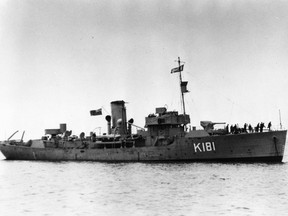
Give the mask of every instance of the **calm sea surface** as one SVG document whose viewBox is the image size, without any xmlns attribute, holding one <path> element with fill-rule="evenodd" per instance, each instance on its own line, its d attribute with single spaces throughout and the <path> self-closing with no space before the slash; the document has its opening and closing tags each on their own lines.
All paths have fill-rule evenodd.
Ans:
<svg viewBox="0 0 288 216">
<path fill-rule="evenodd" d="M 283 164 L 267 164 L 263 163 L 245 164 L 238 163 L 230 164 L 196 163 L 172 163 L 168 164 L 162 163 L 155 164 L 147 163 L 117 163 L 79 162 L 52 162 L 18 161 L 6 161 L 1 154 L 0 159 L 0 215 L 106 215 L 180 215 L 288 215 L 288 158 L 287 148 Z"/>
</svg>

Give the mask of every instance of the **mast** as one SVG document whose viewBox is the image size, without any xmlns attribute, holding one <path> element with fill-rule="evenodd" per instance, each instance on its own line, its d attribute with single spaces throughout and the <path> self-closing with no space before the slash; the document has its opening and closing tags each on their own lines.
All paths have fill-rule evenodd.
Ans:
<svg viewBox="0 0 288 216">
<path fill-rule="evenodd" d="M 180 70 L 181 64 L 180 57 L 178 57 L 179 74 L 180 86 L 181 96 L 181 100 L 183 109 L 183 113 L 184 115 L 186 114 L 185 107 L 184 93 L 182 89 L 182 83 L 181 68 Z"/>
<path fill-rule="evenodd" d="M 186 115 L 185 105 L 184 94 L 185 93 L 190 92 L 187 89 L 187 87 L 188 81 L 183 81 L 182 78 L 181 71 L 183 71 L 184 67 L 184 62 L 182 62 L 180 61 L 180 57 L 178 57 L 178 67 L 172 69 L 171 72 L 172 73 L 177 73 L 179 72 L 180 87 L 181 95 L 181 100 L 183 111 L 184 119 Z M 182 65 L 180 64 L 183 63 Z"/>
</svg>

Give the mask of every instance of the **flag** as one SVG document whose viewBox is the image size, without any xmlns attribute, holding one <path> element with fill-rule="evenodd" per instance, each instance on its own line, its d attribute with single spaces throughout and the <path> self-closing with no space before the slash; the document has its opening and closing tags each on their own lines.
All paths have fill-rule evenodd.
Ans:
<svg viewBox="0 0 288 216">
<path fill-rule="evenodd" d="M 174 68 L 171 70 L 171 73 L 175 73 L 178 72 L 183 71 L 184 65 L 181 65 L 181 66 Z"/>
<path fill-rule="evenodd" d="M 188 82 L 186 81 L 182 81 L 181 84 L 181 92 L 184 93 L 188 92 L 187 87 Z"/>
<path fill-rule="evenodd" d="M 95 110 L 91 110 L 90 113 L 91 116 L 102 115 L 102 108 Z"/>
</svg>

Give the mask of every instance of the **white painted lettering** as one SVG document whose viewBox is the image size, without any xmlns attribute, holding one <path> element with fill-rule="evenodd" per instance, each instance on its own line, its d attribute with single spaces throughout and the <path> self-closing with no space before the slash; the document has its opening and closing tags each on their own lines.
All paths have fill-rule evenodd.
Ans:
<svg viewBox="0 0 288 216">
<path fill-rule="evenodd" d="M 212 146 L 210 142 L 206 142 L 206 150 L 208 151 L 212 151 Z"/>
<path fill-rule="evenodd" d="M 197 152 L 216 151 L 215 144 L 214 142 L 201 142 L 203 143 L 199 143 L 197 144 L 193 143 L 194 145 L 194 149 L 195 153 Z"/>
<path fill-rule="evenodd" d="M 194 150 L 196 153 L 198 148 L 199 152 L 203 152 L 202 151 L 200 147 L 200 143 L 197 144 L 197 146 L 194 142 Z"/>
</svg>

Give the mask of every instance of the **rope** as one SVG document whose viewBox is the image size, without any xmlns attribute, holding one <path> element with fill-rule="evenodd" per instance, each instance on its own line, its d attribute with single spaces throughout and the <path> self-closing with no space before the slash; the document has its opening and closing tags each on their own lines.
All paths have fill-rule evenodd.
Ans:
<svg viewBox="0 0 288 216">
<path fill-rule="evenodd" d="M 256 113 L 251 113 L 247 108 L 242 106 L 242 105 L 228 97 L 221 92 L 216 89 L 212 89 L 214 90 L 209 92 L 217 96 L 220 96 L 225 99 L 232 104 L 231 112 L 230 117 L 231 118 L 234 108 L 234 105 L 237 105 L 240 109 L 245 111 L 251 115 L 251 114 L 255 117 L 260 118 L 260 117 L 257 113 L 255 114 Z M 202 81 L 198 82 L 197 81 L 197 85 L 200 85 L 206 87 L 207 89 L 211 89 L 211 86 L 208 85 L 204 82 L 200 82 Z M 191 73 L 187 73 L 195 79 L 193 80 L 197 80 L 197 77 L 191 74 Z M 195 90 L 194 92 L 196 92 Z"/>
<path fill-rule="evenodd" d="M 276 155 L 279 156 L 279 154 L 277 146 L 277 137 L 275 136 L 273 136 L 274 146 L 275 144 Z"/>
</svg>

